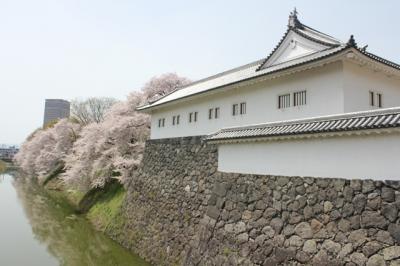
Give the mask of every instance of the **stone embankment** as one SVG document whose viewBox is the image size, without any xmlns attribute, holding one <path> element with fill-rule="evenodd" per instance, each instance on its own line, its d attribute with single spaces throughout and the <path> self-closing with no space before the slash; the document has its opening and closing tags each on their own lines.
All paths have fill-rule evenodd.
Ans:
<svg viewBox="0 0 400 266">
<path fill-rule="evenodd" d="M 128 186 L 128 193 L 123 207 L 127 220 L 123 234 L 117 237 L 119 241 L 156 265 L 334 265 L 400 265 L 400 221 L 399 217 L 400 199 L 400 182 L 391 182 L 292 177 L 267 176 L 221 173 L 217 171 L 217 146 L 204 144 L 200 138 L 183 138 L 148 141 L 142 166 L 138 170 Z"/>
</svg>

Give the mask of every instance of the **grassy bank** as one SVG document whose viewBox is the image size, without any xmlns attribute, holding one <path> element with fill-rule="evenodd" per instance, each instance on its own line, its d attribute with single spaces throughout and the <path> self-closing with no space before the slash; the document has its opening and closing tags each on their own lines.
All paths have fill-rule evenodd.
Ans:
<svg viewBox="0 0 400 266">
<path fill-rule="evenodd" d="M 118 225 L 122 223 L 121 219 L 123 216 L 121 212 L 121 207 L 126 194 L 125 190 L 121 187 L 114 187 L 104 193 L 100 199 L 89 209 L 87 216 L 89 220 L 93 223 L 98 230 L 106 232 L 115 233 L 111 231 L 119 230 Z"/>
<path fill-rule="evenodd" d="M 121 211 L 122 204 L 126 194 L 126 192 L 122 185 L 116 181 L 110 182 L 103 188 L 95 188 L 85 193 L 77 190 L 68 189 L 62 181 L 57 177 L 61 172 L 57 171 L 57 174 L 53 174 L 52 178 L 48 179 L 47 180 L 44 186 L 49 192 L 53 196 L 58 198 L 62 197 L 72 205 L 77 212 L 86 216 L 88 220 L 92 223 L 97 230 L 104 232 L 111 236 L 116 236 L 121 232 L 124 224 L 124 217 Z"/>
</svg>

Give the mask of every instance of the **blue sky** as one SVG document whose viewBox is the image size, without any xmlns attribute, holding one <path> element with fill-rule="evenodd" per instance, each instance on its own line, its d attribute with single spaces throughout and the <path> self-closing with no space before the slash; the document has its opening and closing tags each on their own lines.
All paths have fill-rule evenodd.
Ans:
<svg viewBox="0 0 400 266">
<path fill-rule="evenodd" d="M 123 99 L 129 92 L 139 88 L 152 76 L 168 72 L 175 72 L 194 80 L 265 57 L 285 33 L 289 12 L 297 6 L 300 20 L 305 24 L 345 41 L 353 34 L 360 45 L 369 44 L 369 51 L 396 62 L 400 62 L 398 21 L 400 1 L 293 1 L 242 0 L 216 1 L 207 0 L 199 1 L 151 1 L 117 0 L 113 1 L 91 0 L 0 0 L 0 143 L 21 143 L 30 132 L 41 125 L 45 98 L 59 98 L 70 99 L 94 96 L 107 96 Z"/>
</svg>

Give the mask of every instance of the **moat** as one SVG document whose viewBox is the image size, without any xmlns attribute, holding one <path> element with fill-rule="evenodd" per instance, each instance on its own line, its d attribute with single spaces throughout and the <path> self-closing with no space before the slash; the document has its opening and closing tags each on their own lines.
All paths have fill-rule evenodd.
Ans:
<svg viewBox="0 0 400 266">
<path fill-rule="evenodd" d="M 122 265 L 139 266 L 148 264 L 138 257 L 134 255 L 103 234 L 94 230 L 92 226 L 84 217 L 76 215 L 74 209 L 63 200 L 50 196 L 47 191 L 33 183 L 21 178 L 15 178 L 10 175 L 0 175 L 0 265 L 18 266 L 29 265 L 51 266 L 56 265 L 86 266 L 91 265 L 111 265 L 115 266 Z"/>
</svg>

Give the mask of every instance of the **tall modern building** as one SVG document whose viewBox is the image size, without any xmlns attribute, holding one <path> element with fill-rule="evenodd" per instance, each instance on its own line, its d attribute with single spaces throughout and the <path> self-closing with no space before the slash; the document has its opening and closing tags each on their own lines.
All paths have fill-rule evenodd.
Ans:
<svg viewBox="0 0 400 266">
<path fill-rule="evenodd" d="M 50 122 L 57 119 L 68 118 L 70 115 L 70 104 L 68 101 L 60 99 L 46 99 L 45 104 L 44 118 L 43 125 L 44 126 Z"/>
</svg>

